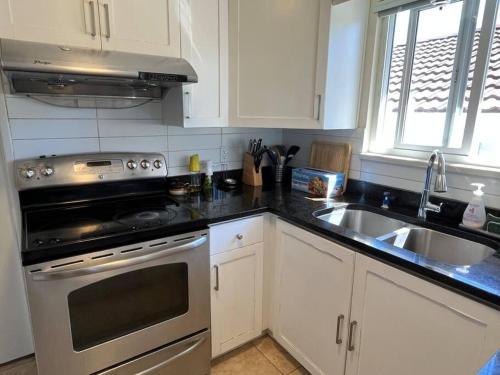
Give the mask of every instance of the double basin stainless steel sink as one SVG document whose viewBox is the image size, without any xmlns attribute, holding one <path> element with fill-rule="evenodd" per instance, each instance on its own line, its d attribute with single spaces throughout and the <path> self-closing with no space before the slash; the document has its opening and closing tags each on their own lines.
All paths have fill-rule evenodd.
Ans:
<svg viewBox="0 0 500 375">
<path fill-rule="evenodd" d="M 451 265 L 463 266 L 476 264 L 494 254 L 496 250 L 483 244 L 430 229 L 414 225 L 363 209 L 346 207 L 318 211 L 314 213 L 315 217 L 334 225 L 339 226 L 397 247 L 405 249 L 424 256 L 435 261 Z"/>
</svg>

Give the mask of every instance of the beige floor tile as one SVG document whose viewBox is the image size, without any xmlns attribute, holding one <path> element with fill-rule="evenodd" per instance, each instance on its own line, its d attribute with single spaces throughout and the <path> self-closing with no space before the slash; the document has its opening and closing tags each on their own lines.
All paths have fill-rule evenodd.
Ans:
<svg viewBox="0 0 500 375">
<path fill-rule="evenodd" d="M 211 375 L 253 375 L 257 374 L 262 375 L 282 375 L 266 358 L 266 357 L 252 345 L 248 345 L 221 358 L 214 361 L 212 366 Z"/>
<path fill-rule="evenodd" d="M 307 370 L 302 367 L 299 368 L 293 371 L 290 375 L 310 375 L 310 374 Z"/>
<path fill-rule="evenodd" d="M 30 357 L 6 365 L 0 366 L 0 375 L 37 375 L 37 370 L 35 361 L 34 357 Z"/>
<path fill-rule="evenodd" d="M 300 367 L 300 364 L 278 344 L 278 343 L 268 336 L 262 338 L 255 341 L 255 346 L 274 366 L 280 370 L 282 374 L 289 374 Z"/>
</svg>

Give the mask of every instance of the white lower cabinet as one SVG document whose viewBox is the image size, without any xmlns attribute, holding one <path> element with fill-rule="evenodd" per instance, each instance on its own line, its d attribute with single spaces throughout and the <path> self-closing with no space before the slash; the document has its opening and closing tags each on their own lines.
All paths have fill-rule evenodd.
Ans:
<svg viewBox="0 0 500 375">
<path fill-rule="evenodd" d="M 217 254 L 211 256 L 212 277 L 211 282 L 212 326 L 212 356 L 215 357 L 241 345 L 262 334 L 263 253 L 263 243 L 257 243 L 252 245 Z"/>
<path fill-rule="evenodd" d="M 353 281 L 354 259 L 354 252 L 327 240 L 279 220 L 277 225 L 276 286 L 274 305 L 274 320 L 273 334 L 276 340 L 300 362 L 308 370 L 314 374 L 344 374 L 348 322 Z"/>
<path fill-rule="evenodd" d="M 500 312 L 405 272 L 342 247 L 330 241 L 282 221 L 277 222 L 275 281 L 273 305 L 274 313 L 272 327 L 273 337 L 313 374 L 380 375 L 441 375 L 445 374 L 462 375 L 474 375 L 500 347 Z"/>
<path fill-rule="evenodd" d="M 356 322 L 353 334 L 352 351 L 348 351 L 346 370 L 346 375 L 441 375 L 445 374 L 462 375 L 475 374 L 500 347 L 500 312 L 449 291 L 392 267 L 356 253 L 356 267 L 350 322 Z"/>
</svg>

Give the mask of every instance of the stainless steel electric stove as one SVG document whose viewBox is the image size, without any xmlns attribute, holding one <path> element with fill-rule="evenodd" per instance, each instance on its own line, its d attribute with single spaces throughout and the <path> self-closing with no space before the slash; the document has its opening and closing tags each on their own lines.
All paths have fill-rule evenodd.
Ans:
<svg viewBox="0 0 500 375">
<path fill-rule="evenodd" d="M 194 209 L 184 207 L 166 195 L 166 164 L 162 154 L 86 154 L 18 161 L 15 166 L 23 219 L 23 258 L 39 375 L 135 374 L 184 374 L 203 375 L 209 373 L 210 347 L 209 248 L 207 223 Z"/>
</svg>

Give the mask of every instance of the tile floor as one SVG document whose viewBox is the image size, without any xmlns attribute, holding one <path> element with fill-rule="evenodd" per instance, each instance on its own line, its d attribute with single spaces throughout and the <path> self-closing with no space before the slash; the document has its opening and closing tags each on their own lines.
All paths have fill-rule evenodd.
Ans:
<svg viewBox="0 0 500 375">
<path fill-rule="evenodd" d="M 229 353 L 213 361 L 211 375 L 284 375 L 308 375 L 309 373 L 292 357 L 278 344 L 274 340 L 268 336 L 264 336 Z"/>
<path fill-rule="evenodd" d="M 263 336 L 213 361 L 211 375 L 308 375 L 309 373 L 277 343 L 273 339 L 268 336 Z M 28 357 L 14 363 L 0 366 L 0 375 L 37 375 L 36 365 L 33 357 Z"/>
<path fill-rule="evenodd" d="M 0 365 L 0 375 L 37 375 L 37 370 L 35 360 L 33 355 L 28 357 L 24 358 L 15 362 L 4 365 Z"/>
</svg>

